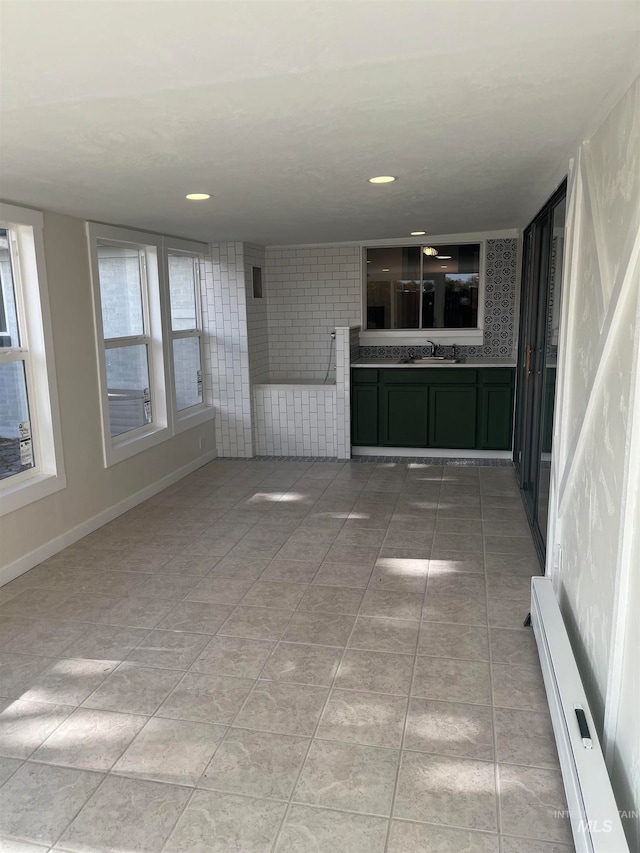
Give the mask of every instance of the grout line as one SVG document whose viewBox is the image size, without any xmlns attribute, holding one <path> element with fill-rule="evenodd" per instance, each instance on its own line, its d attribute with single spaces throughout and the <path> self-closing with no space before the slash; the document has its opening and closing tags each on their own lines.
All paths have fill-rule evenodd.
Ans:
<svg viewBox="0 0 640 853">
<path fill-rule="evenodd" d="M 409 691 L 399 751 L 391 802 L 388 827 L 384 850 L 388 852 L 391 835 L 402 768 L 404 748 L 410 715 L 411 700 L 414 693 L 414 681 L 419 656 L 418 652 L 423 622 L 424 609 L 427 599 L 431 554 L 433 550 L 433 539 L 429 551 L 429 560 L 427 564 L 427 571 L 420 619 L 414 652 L 414 657 L 409 687 Z M 436 507 L 436 516 L 434 527 L 437 523 L 438 512 Z M 438 505 L 441 489 L 441 483 L 438 495 Z"/>
<path fill-rule="evenodd" d="M 493 660 L 491 644 L 491 633 L 489 625 L 489 597 L 488 584 L 485 582 L 485 603 L 487 615 L 487 631 L 489 662 L 489 674 L 491 709 L 491 721 L 494 758 L 495 815 L 496 817 L 496 827 L 498 834 L 500 847 L 502 850 L 502 818 L 501 797 L 500 778 L 498 766 L 498 749 L 495 720 L 494 690 L 493 675 Z M 486 565 L 486 555 L 485 520 L 483 516 L 481 521 L 483 537 L 483 557 Z"/>
<path fill-rule="evenodd" d="M 333 692 L 341 665 L 349 648 L 349 643 L 352 637 L 356 627 L 364 596 L 360 602 L 351 630 L 343 648 L 337 667 L 328 690 L 327 696 L 318 718 L 306 752 L 294 781 L 289 799 L 289 802 L 271 847 L 272 852 L 276 849 L 283 829 L 286 824 L 287 819 L 292 807 L 293 799 L 311 749 L 322 721 Z M 370 576 L 373 572 L 373 567 Z"/>
<path fill-rule="evenodd" d="M 370 749 L 397 751 L 398 759 L 391 805 L 389 816 L 383 815 L 374 815 L 390 821 L 387 836 L 387 845 L 390 835 L 391 822 L 393 818 L 402 764 L 402 758 L 408 725 L 410 704 L 413 693 L 413 686 L 419 655 L 419 638 L 422 627 L 427 622 L 434 624 L 459 624 L 450 622 L 444 623 L 437 620 L 424 620 L 424 609 L 429 591 L 429 581 L 431 577 L 431 565 L 429 561 L 426 577 L 425 587 L 422 596 L 422 611 L 420 620 L 400 619 L 394 616 L 378 616 L 362 613 L 364 597 L 367 591 L 376 588 L 370 586 L 372 577 L 375 567 L 375 563 L 369 575 L 369 579 L 365 588 L 355 587 L 362 595 L 356 614 L 339 614 L 322 611 L 308 611 L 301 607 L 303 596 L 291 612 L 288 620 L 278 638 L 268 640 L 254 637 L 248 638 L 234 637 L 230 639 L 248 639 L 260 643 L 272 643 L 272 649 L 268 657 L 261 667 L 257 676 L 253 679 L 253 683 L 248 693 L 230 723 L 218 723 L 212 722 L 205 724 L 224 727 L 225 731 L 208 762 L 207 767 L 225 741 L 239 715 L 245 707 L 260 680 L 264 680 L 262 676 L 276 649 L 278 649 L 281 643 L 289 643 L 293 645 L 308 645 L 318 648 L 338 648 L 342 649 L 339 662 L 330 685 L 305 685 L 314 687 L 319 690 L 326 689 L 326 697 L 314 728 L 313 735 L 295 735 L 287 732 L 289 736 L 310 740 L 304 759 L 301 763 L 288 799 L 266 798 L 273 802 L 286 802 L 287 805 L 281 821 L 280 826 L 274 840 L 272 850 L 276 846 L 286 823 L 287 818 L 294 803 L 294 793 L 301 777 L 312 746 L 315 740 L 359 746 Z M 186 575 L 194 579 L 196 586 L 206 578 L 224 578 L 224 575 L 215 575 L 215 567 L 243 540 L 257 543 L 255 547 L 259 548 L 259 540 L 245 539 L 255 528 L 260 527 L 268 528 L 269 523 L 277 525 L 281 524 L 286 536 L 282 544 L 278 544 L 278 552 L 268 560 L 267 564 L 256 578 L 238 578 L 237 574 L 228 576 L 233 580 L 240 580 L 251 583 L 246 593 L 258 583 L 266 582 L 290 584 L 298 582 L 286 580 L 262 581 L 263 576 L 273 562 L 280 559 L 291 559 L 284 557 L 278 557 L 278 553 L 292 538 L 300 533 L 300 527 L 313 522 L 315 518 L 314 514 L 323 511 L 313 508 L 323 501 L 329 501 L 334 497 L 339 504 L 345 503 L 350 505 L 350 509 L 341 511 L 344 515 L 344 519 L 336 519 L 336 522 L 341 520 L 342 524 L 325 528 L 329 532 L 322 539 L 314 540 L 319 545 L 328 544 L 329 549 L 335 544 L 340 544 L 352 547 L 363 547 L 356 542 L 338 542 L 340 535 L 348 530 L 352 530 L 356 533 L 361 530 L 366 531 L 364 527 L 345 527 L 355 510 L 359 503 L 363 504 L 359 509 L 364 513 L 376 515 L 378 511 L 384 509 L 385 522 L 378 522 L 378 526 L 369 529 L 381 530 L 385 531 L 377 551 L 379 560 L 382 549 L 391 534 L 389 529 L 393 524 L 393 516 L 398 510 L 398 504 L 402 497 L 407 505 L 420 501 L 421 497 L 429 502 L 436 502 L 435 510 L 425 510 L 429 519 L 433 518 L 434 524 L 434 530 L 437 530 L 438 518 L 449 520 L 448 514 L 443 514 L 440 508 L 440 500 L 442 500 L 442 488 L 446 481 L 444 474 L 445 470 L 439 464 L 440 472 L 438 492 L 437 498 L 432 487 L 436 481 L 428 482 L 427 496 L 418 487 L 419 479 L 415 477 L 409 477 L 409 469 L 405 467 L 399 489 L 385 492 L 384 476 L 374 482 L 375 488 L 366 488 L 371 482 L 371 478 L 375 476 L 376 471 L 384 471 L 388 463 L 379 462 L 373 466 L 366 481 L 362 478 L 352 479 L 335 477 L 331 478 L 314 478 L 316 482 L 324 484 L 323 488 L 313 489 L 311 496 L 313 503 L 306 505 L 304 513 L 294 513 L 273 519 L 269 518 L 270 510 L 277 512 L 278 503 L 281 507 L 283 499 L 289 492 L 295 491 L 295 484 L 297 480 L 305 478 L 305 474 L 314 466 L 311 462 L 302 472 L 296 472 L 299 476 L 290 483 L 270 483 L 268 488 L 273 488 L 273 493 L 281 494 L 279 500 L 273 502 L 273 506 L 261 513 L 257 513 L 250 519 L 249 523 L 237 522 L 247 529 L 226 554 L 218 558 L 206 575 Z M 337 687 L 337 680 L 338 672 L 347 652 L 352 650 L 348 645 L 353 635 L 358 620 L 361 616 L 365 618 L 372 618 L 387 619 L 400 624 L 415 624 L 418 629 L 413 653 L 413 659 L 409 695 L 405 696 L 401 694 L 383 693 L 377 691 Z M 317 734 L 329 703 L 337 690 L 344 690 L 354 693 L 371 693 L 378 695 L 394 696 L 398 698 L 406 699 L 406 706 L 400 748 L 383 746 L 372 744 L 360 744 L 347 740 L 343 741 L 332 738 L 320 738 Z M 202 483 L 200 488 L 204 488 L 206 493 L 201 500 L 196 500 L 196 496 L 188 496 L 190 501 L 194 497 L 194 502 L 186 506 L 184 501 L 180 501 L 178 497 L 181 490 L 171 486 L 171 495 L 176 495 L 175 499 L 171 500 L 166 504 L 153 499 L 147 504 L 147 515 L 151 518 L 158 512 L 158 519 L 151 522 L 155 532 L 148 534 L 151 538 L 163 530 L 163 518 L 165 524 L 171 524 L 179 527 L 180 517 L 188 518 L 190 511 L 201 511 L 210 512 L 212 516 L 218 516 L 211 519 L 211 523 L 203 527 L 204 531 L 219 529 L 220 525 L 233 523 L 233 513 L 240 514 L 244 511 L 244 504 L 251 494 L 259 490 L 260 486 L 265 484 L 277 469 L 274 464 L 271 474 L 265 472 L 265 477 L 255 479 L 247 477 L 246 484 L 247 488 L 233 505 L 226 507 L 214 507 L 200 506 L 200 504 L 205 503 L 215 494 L 222 494 L 226 484 L 232 484 L 238 481 L 237 477 L 234 481 L 232 473 L 218 480 L 211 480 L 201 472 L 199 477 L 190 476 L 188 485 L 184 489 L 185 493 L 191 484 L 197 487 L 197 483 Z M 314 613 L 324 616 L 354 616 L 354 621 L 344 646 L 334 647 L 319 643 L 307 643 L 299 641 L 284 640 L 284 635 L 296 612 Z M 188 669 L 175 669 L 167 666 L 157 667 L 151 667 L 147 664 L 129 661 L 129 657 L 136 649 L 140 647 L 154 630 L 165 630 L 174 633 L 184 633 L 202 637 L 208 637 L 207 645 L 218 636 L 224 638 L 228 635 L 211 634 L 195 631 L 178 631 L 168 628 L 161 629 L 156 625 L 152 627 L 130 626 L 115 625 L 114 627 L 124 630 L 130 627 L 144 632 L 137 645 L 129 650 L 125 658 L 116 662 L 117 666 L 112 672 L 116 672 L 123 662 L 138 663 L 138 665 L 153 669 L 166 670 L 181 673 L 180 683 L 188 673 L 203 675 L 217 675 L 224 678 L 239 678 L 248 680 L 241 676 L 233 676 L 214 673 L 200 673 L 192 668 L 198 659 L 202 651 L 197 656 L 189 665 Z M 102 548 L 94 549 L 103 554 L 111 554 L 115 566 L 103 566 L 101 570 L 131 574 L 139 574 L 146 584 L 152 577 L 162 577 L 171 574 L 156 570 L 149 572 L 139 571 L 129 572 L 125 569 L 118 569 L 119 565 L 126 561 L 126 555 L 129 549 L 114 550 Z M 489 643 L 489 663 L 491 694 L 492 721 L 494 748 L 494 757 L 493 761 L 495 769 L 496 798 L 498 825 L 498 833 L 501 829 L 500 797 L 495 725 L 495 708 L 493 692 L 492 659 L 491 647 Z M 480 483 L 480 520 L 483 537 L 483 561 L 487 555 L 484 530 L 486 522 L 490 520 L 484 518 L 483 508 L 485 499 L 489 507 L 496 498 L 504 498 L 510 495 L 509 491 L 492 495 L 482 495 L 482 469 L 479 473 Z M 199 602 L 214 607 L 223 606 L 231 611 L 229 617 L 239 608 L 262 607 L 262 605 L 255 605 L 243 604 L 242 601 L 234 603 L 218 602 Z M 190 797 L 178 816 L 176 822 L 167 836 L 167 840 L 163 846 L 164 849 L 176 825 L 193 799 L 197 790 L 212 790 L 210 789 L 201 789 L 197 787 L 206 771 L 206 767 L 194 787 Z M 468 484 L 462 481 L 454 483 L 454 490 L 459 487 L 462 491 L 460 496 L 453 495 L 445 496 L 450 503 L 455 503 L 458 496 L 464 498 L 471 485 L 471 477 Z M 370 814 L 366 812 L 357 812 L 346 809 L 335 808 L 324 806 L 317 806 L 313 804 L 303 804 L 310 808 L 325 809 L 342 813 Z M 135 507 L 129 520 L 134 520 L 134 524 L 140 524 L 148 529 L 149 525 L 144 525 L 145 514 L 140 513 Z M 171 556 L 163 565 L 182 555 L 183 558 L 198 555 L 189 555 L 184 553 L 189 544 L 181 546 L 177 551 L 171 551 Z M 321 570 L 326 558 L 326 554 L 319 566 L 315 571 L 310 581 L 305 581 L 300 584 L 309 589 Z M 430 547 L 430 555 L 429 560 L 433 559 L 434 543 L 435 534 L 430 537 L 430 542 L 422 545 L 412 545 L 416 550 L 425 547 Z M 178 603 L 170 607 L 167 616 L 182 602 L 191 600 L 188 597 L 193 590 L 193 586 L 189 591 L 178 598 Z M 69 643 L 70 646 L 80 641 L 91 632 L 92 623 L 87 622 L 87 628 L 79 637 Z M 409 653 L 384 651 L 373 649 L 364 649 L 375 654 L 401 654 L 409 658 Z M 411 531 L 411 524 L 417 528 L 420 523 L 420 513 L 416 518 L 407 520 L 407 532 Z M 108 593 L 86 592 L 78 595 L 93 597 L 114 597 Z M 112 773 L 113 767 L 106 774 L 118 777 L 139 780 L 139 777 L 116 773 Z M 188 531 L 192 541 L 203 535 L 203 531 L 199 529 Z M 74 660 L 71 658 L 62 656 L 67 647 L 64 647 L 59 655 L 51 655 L 51 660 Z M 330 492 L 331 486 L 341 482 L 345 483 L 342 489 L 335 495 Z M 269 682 L 283 685 L 306 684 L 303 682 L 279 682 L 274 679 L 268 679 Z M 119 600 L 139 594 L 136 589 L 124 596 L 120 595 L 114 596 Z M 81 809 L 93 798 L 104 782 L 104 779 L 97 788 L 80 808 Z M 48 734 L 43 743 L 68 719 L 70 714 Z M 130 530 L 121 534 L 126 537 L 131 535 L 134 541 L 140 535 Z M 244 794 L 237 792 L 229 792 L 235 795 L 252 799 L 256 799 L 256 795 Z M 89 699 L 113 673 L 109 673 L 101 683 L 84 701 Z M 136 714 L 149 720 L 156 718 L 157 712 L 157 707 L 153 715 Z M 135 553 L 145 546 L 137 541 L 132 549 Z M 21 762 L 15 769 L 9 778 L 29 759 L 15 759 Z M 398 484 L 399 478 L 389 478 L 389 486 Z M 464 573 L 479 577 L 482 576 L 487 577 L 486 568 L 484 573 Z M 485 600 L 488 606 L 489 600 L 489 592 L 485 584 Z M 393 535 L 401 540 L 401 531 L 395 529 Z M 259 729 L 250 729 L 246 726 L 236 727 L 251 731 L 268 731 Z M 189 789 L 190 786 L 177 783 L 168 783 Z M 339 470 L 349 470 L 349 464 L 345 463 Z M 267 608 L 273 610 L 289 611 L 289 608 Z M 175 573 L 181 577 L 185 577 L 185 572 L 179 571 Z M 397 590 L 391 589 L 384 592 L 406 592 L 403 590 Z M 444 657 L 441 655 L 421 655 L 425 657 Z M 406 751 L 424 754 L 419 750 L 411 749 Z M 424 825 L 424 822 L 407 819 L 408 822 L 414 822 Z M 44 588 L 55 594 L 57 589 L 53 588 Z M 72 713 L 79 708 L 84 708 L 83 704 L 74 707 Z M 97 625 L 110 626 L 109 622 L 101 622 Z M 74 597 L 74 592 L 65 593 L 69 598 Z M 249 557 L 239 557 L 238 559 L 250 560 L 255 558 Z M 465 702 L 460 704 L 476 705 L 480 703 Z M 444 658 L 454 660 L 467 660 L 466 658 Z M 33 763 L 44 764 L 50 764 L 45 761 L 36 761 Z M 461 517 L 464 518 L 464 504 L 461 508 Z M 77 814 L 69 822 L 64 831 L 70 826 Z M 411 483 L 413 487 L 406 492 L 405 488 Z M 63 702 L 48 703 L 53 707 Z M 34 617 L 24 616 L 20 618 L 32 620 Z M 124 754 L 131 744 L 128 744 L 121 753 Z M 511 603 L 516 604 L 520 599 L 514 598 Z M 158 599 L 158 601 L 170 602 L 170 599 Z M 339 589 L 352 589 L 352 587 L 339 587 Z M 514 664 L 514 666 L 527 666 L 527 664 Z M 304 560 L 297 561 L 295 559 L 291 562 L 309 562 Z M 26 590 L 30 590 L 38 587 L 25 587 Z M 265 547 L 270 548 L 270 544 L 266 541 Z M 169 690 L 168 697 L 176 688 Z M 538 765 L 515 765 L 525 767 Z M 362 541 L 366 541 L 366 535 L 362 537 Z M 30 755 L 34 754 L 38 747 L 36 747 Z M 486 631 L 490 634 L 488 623 Z M 508 559 L 510 555 L 506 554 L 503 556 Z M 111 529 L 117 532 L 117 526 Z M 324 584 L 329 587 L 336 584 Z M 41 617 L 36 617 L 35 621 L 39 621 Z M 90 771 L 96 773 L 102 773 L 102 771 Z M 529 537 L 510 537 L 515 538 L 531 538 Z M 492 534 L 490 535 L 502 536 L 502 534 Z M 314 586 L 324 586 L 321 584 L 314 584 Z M 401 460 L 404 465 L 407 460 Z M 251 513 L 250 507 L 246 512 Z M 227 468 L 223 460 L 222 465 Z M 65 766 L 55 764 L 51 766 Z M 450 824 L 441 824 L 446 827 Z M 320 526 L 318 530 L 325 529 Z M 356 539 L 361 538 L 355 534 Z M 505 630 L 518 630 L 508 628 Z M 131 742 L 135 741 L 137 734 Z M 337 526 L 337 532 L 333 532 Z M 340 566 L 340 562 L 334 565 Z M 523 577 L 529 576 L 523 573 Z M 159 621 L 167 617 L 163 616 Z M 279 732 L 273 734 L 285 734 Z M 467 830 L 469 827 L 461 827 Z M 158 782 L 162 780 L 151 780 Z M 469 660 L 476 660 L 471 657 Z M 341 494 L 341 490 L 346 493 Z M 126 518 L 126 513 L 122 518 Z M 69 567 L 73 572 L 73 567 Z M 442 700 L 432 700 L 437 702 Z M 82 565 L 77 567 L 81 569 Z M 387 498 L 386 502 L 383 497 Z M 506 762 L 512 764 L 514 762 Z"/>
</svg>

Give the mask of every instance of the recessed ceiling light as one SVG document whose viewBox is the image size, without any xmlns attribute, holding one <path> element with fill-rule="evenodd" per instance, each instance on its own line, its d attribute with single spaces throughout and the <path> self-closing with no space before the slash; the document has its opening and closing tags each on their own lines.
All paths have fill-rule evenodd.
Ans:
<svg viewBox="0 0 640 853">
<path fill-rule="evenodd" d="M 426 232 L 424 231 L 413 231 L 415 232 L 410 232 L 410 236 L 421 236 L 426 234 Z"/>
<path fill-rule="evenodd" d="M 389 268 L 383 268 L 382 271 L 384 272 L 388 272 L 389 270 Z"/>
<path fill-rule="evenodd" d="M 188 193 L 185 197 L 189 200 L 199 201 L 204 200 L 211 198 L 211 195 L 207 193 Z"/>
<path fill-rule="evenodd" d="M 447 267 L 447 265 L 441 265 L 441 268 L 446 269 Z"/>
<path fill-rule="evenodd" d="M 451 259 L 452 256 L 442 255 L 437 255 L 436 257 L 439 259 Z"/>
<path fill-rule="evenodd" d="M 387 175 L 379 176 L 370 178 L 368 182 L 375 184 L 382 184 L 394 182 L 396 179 L 396 177 Z"/>
</svg>

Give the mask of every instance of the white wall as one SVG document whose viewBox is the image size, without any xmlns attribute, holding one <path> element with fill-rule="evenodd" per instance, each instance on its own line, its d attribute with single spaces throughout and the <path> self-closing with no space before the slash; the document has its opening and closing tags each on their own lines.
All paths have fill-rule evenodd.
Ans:
<svg viewBox="0 0 640 853">
<path fill-rule="evenodd" d="M 268 247 L 266 251 L 268 292 L 269 356 L 271 381 L 287 379 L 318 380 L 324 377 L 329 359 L 329 334 L 335 327 L 361 325 L 362 308 L 361 245 Z M 517 278 L 518 239 L 504 232 L 496 238 L 496 232 L 486 232 L 480 239 L 486 239 L 484 263 L 485 275 L 485 325 L 482 344 L 460 346 L 460 354 L 470 358 L 479 357 L 505 358 L 514 355 Z M 387 343 L 386 347 L 367 344 L 368 356 L 398 349 Z"/>
<path fill-rule="evenodd" d="M 336 440 L 336 385 L 290 385 L 264 384 L 253 386 L 255 451 L 257 455 L 277 456 L 335 457 L 337 453 Z"/>
<path fill-rule="evenodd" d="M 206 370 L 212 378 L 212 398 L 216 413 L 216 448 L 221 457 L 251 457 L 253 453 L 249 358 L 249 346 L 247 334 L 247 307 L 244 250 L 242 242 L 211 244 L 212 261 L 211 270 L 207 272 L 206 307 L 203 311 L 203 321 L 208 351 L 205 361 Z"/>
<path fill-rule="evenodd" d="M 640 84 L 638 80 L 604 122 L 576 152 L 570 175 L 565 270 L 554 441 L 549 542 L 549 566 L 591 705 L 601 732 L 620 809 L 640 809 L 640 631 L 638 627 L 640 608 L 639 558 L 640 480 L 640 293 L 638 259 L 640 252 Z M 632 849 L 640 849 L 640 819 L 625 821 Z M 561 550 L 561 565 L 554 571 L 554 551 Z"/>
<path fill-rule="evenodd" d="M 196 427 L 108 469 L 103 464 L 99 394 L 87 242 L 83 221 L 71 217 L 44 212 L 44 244 L 62 429 L 62 436 L 67 482 L 65 489 L 0 518 L 0 584 L 8 580 L 18 567 L 24 570 L 44 556 L 47 548 L 69 544 L 79 526 L 92 524 L 91 520 L 158 482 L 192 466 L 200 465 L 216 450 L 212 422 Z"/>
<path fill-rule="evenodd" d="M 264 247 L 244 243 L 243 248 L 246 303 L 247 329 L 249 352 L 249 366 L 251 383 L 269 382 L 269 341 L 267 307 L 268 303 L 268 295 L 266 277 L 266 263 Z M 262 276 L 263 294 L 262 298 L 254 298 L 253 291 L 253 266 L 262 268 Z"/>
<path fill-rule="evenodd" d="M 321 380 L 326 373 L 330 350 L 330 333 L 338 326 L 360 325 L 361 301 L 360 245 L 344 246 L 266 248 L 267 269 L 270 381 L 282 379 Z"/>
<path fill-rule="evenodd" d="M 357 341 L 357 328 L 339 327 L 335 331 L 335 367 L 331 372 L 326 385 L 317 382 L 306 384 L 292 381 L 281 384 L 252 384 L 254 448 L 257 455 L 351 458 L 350 425 L 350 345 L 352 339 Z"/>
</svg>

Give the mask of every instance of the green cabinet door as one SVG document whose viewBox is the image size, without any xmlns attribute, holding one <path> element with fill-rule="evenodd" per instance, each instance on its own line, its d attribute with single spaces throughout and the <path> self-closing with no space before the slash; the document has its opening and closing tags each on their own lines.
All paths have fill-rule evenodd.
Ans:
<svg viewBox="0 0 640 853">
<path fill-rule="evenodd" d="M 511 385 L 485 385 L 482 390 L 482 415 L 480 421 L 479 438 L 479 448 L 489 450 L 511 450 L 512 442 L 513 400 L 513 389 Z"/>
<path fill-rule="evenodd" d="M 476 423 L 477 387 L 454 385 L 432 386 L 429 390 L 430 395 L 429 406 L 430 413 L 429 422 L 429 446 L 438 448 L 465 449 L 476 448 Z"/>
<path fill-rule="evenodd" d="M 420 385 L 406 386 L 401 385 L 391 386 L 382 385 L 381 415 L 381 441 L 383 446 L 396 447 L 427 447 L 427 419 L 429 399 L 428 388 Z"/>
<path fill-rule="evenodd" d="M 354 386 L 352 390 L 352 431 L 351 440 L 353 445 L 360 446 L 377 446 L 379 441 L 378 423 L 379 419 L 378 408 L 378 385 L 365 385 L 363 386 Z"/>
</svg>

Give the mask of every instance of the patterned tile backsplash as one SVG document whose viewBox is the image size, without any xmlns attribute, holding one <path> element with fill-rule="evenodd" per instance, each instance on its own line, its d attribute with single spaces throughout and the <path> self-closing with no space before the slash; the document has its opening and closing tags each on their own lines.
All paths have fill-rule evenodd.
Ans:
<svg viewBox="0 0 640 853">
<path fill-rule="evenodd" d="M 516 292 L 518 240 L 514 238 L 486 240 L 484 345 L 480 346 L 456 346 L 457 356 L 468 358 L 508 358 L 514 355 L 515 303 Z M 361 346 L 359 350 L 359 358 L 405 358 L 426 357 L 432 354 L 430 345 L 424 346 Z M 453 355 L 452 346 L 443 346 L 439 353 L 449 356 Z"/>
</svg>

